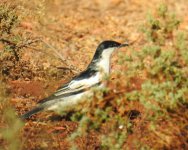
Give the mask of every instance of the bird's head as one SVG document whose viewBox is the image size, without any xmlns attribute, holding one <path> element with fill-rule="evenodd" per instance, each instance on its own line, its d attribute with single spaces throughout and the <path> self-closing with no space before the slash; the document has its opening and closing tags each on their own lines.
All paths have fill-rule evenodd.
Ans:
<svg viewBox="0 0 188 150">
<path fill-rule="evenodd" d="M 126 44 L 122 44 L 118 42 L 114 41 L 110 41 L 110 40 L 108 41 L 103 41 L 103 42 L 99 44 L 97 48 L 93 59 L 96 60 L 94 59 L 99 59 L 103 56 L 110 57 L 114 50 L 115 50 L 121 47 L 128 46 L 127 42 Z"/>
<path fill-rule="evenodd" d="M 114 51 L 115 50 L 125 46 L 129 46 L 128 45 L 127 43 L 123 44 L 119 43 L 115 41 L 103 41 L 103 42 L 99 44 L 97 48 L 93 58 L 91 62 L 88 67 L 89 68 L 93 70 L 100 70 L 108 74 L 110 70 L 110 59 L 111 55 Z"/>
</svg>

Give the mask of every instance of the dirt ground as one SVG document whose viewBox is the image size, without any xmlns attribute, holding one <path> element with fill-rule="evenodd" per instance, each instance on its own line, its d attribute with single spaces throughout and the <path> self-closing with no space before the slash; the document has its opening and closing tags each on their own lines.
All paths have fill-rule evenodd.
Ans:
<svg viewBox="0 0 188 150">
<path fill-rule="evenodd" d="M 169 7 L 170 11 L 175 12 L 182 22 L 179 28 L 188 33 L 188 0 L 165 0 L 167 1 L 152 0 L 148 1 L 144 0 L 92 0 L 94 1 L 82 0 L 78 1 L 74 0 L 60 1 L 62 0 L 50 0 L 43 3 L 46 8 L 40 12 L 40 19 L 33 19 L 29 16 L 21 23 L 19 28 L 32 35 L 43 38 L 49 44 L 57 48 L 58 52 L 63 56 L 70 65 L 77 69 L 68 70 L 69 66 L 60 60 L 58 56 L 54 56 L 54 51 L 44 46 L 39 45 L 40 49 L 27 48 L 23 53 L 22 62 L 23 69 L 18 68 L 10 75 L 8 81 L 8 90 L 11 95 L 10 101 L 13 107 L 19 115 L 34 107 L 39 100 L 49 95 L 61 85 L 86 68 L 92 57 L 98 44 L 102 41 L 107 40 L 113 40 L 121 42 L 131 41 L 135 41 L 134 46 L 135 50 L 141 48 L 144 42 L 139 27 L 144 23 L 147 13 L 152 11 L 158 6 L 160 2 L 165 2 Z M 61 118 L 53 113 L 46 112 L 35 115 L 26 121 L 22 133 L 22 149 L 33 150 L 51 149 L 68 150 L 70 145 L 66 139 L 79 125 L 68 118 Z M 133 121 L 137 123 L 134 132 L 128 138 L 123 149 L 137 149 L 132 141 L 136 139 L 145 143 L 151 146 L 156 144 L 151 141 L 156 137 L 152 136 L 150 141 L 144 136 L 151 136 L 143 129 L 147 128 L 147 123 L 143 122 L 144 119 L 137 118 Z M 93 132 L 87 137 L 80 138 L 75 141 L 81 150 L 86 150 L 99 149 L 100 142 L 97 133 Z M 188 139 L 180 137 L 183 135 L 177 135 L 174 139 L 176 144 L 171 143 L 171 146 L 167 148 L 163 142 L 163 146 L 158 149 L 188 149 Z M 112 57 L 112 73 L 125 68 L 117 64 L 118 58 L 118 52 Z M 48 71 L 41 72 L 40 67 L 44 70 L 52 67 L 50 74 L 54 72 L 54 76 L 48 76 Z M 140 112 L 144 111 L 141 106 L 135 104 L 134 108 Z M 168 124 L 165 120 L 160 122 L 162 130 Z M 34 12 L 36 6 L 33 4 L 30 9 Z M 135 81 L 135 87 L 141 84 Z M 121 48 L 121 52 L 126 51 L 126 48 Z M 28 66 L 23 63 L 28 61 L 30 63 Z M 27 72 L 27 67 L 34 70 Z M 188 138 L 187 131 L 183 130 Z M 187 112 L 187 110 L 183 108 L 181 110 Z M 34 69 L 30 66 L 36 66 Z M 61 67 L 65 69 L 58 69 Z M 133 106 L 126 106 L 129 108 Z"/>
</svg>

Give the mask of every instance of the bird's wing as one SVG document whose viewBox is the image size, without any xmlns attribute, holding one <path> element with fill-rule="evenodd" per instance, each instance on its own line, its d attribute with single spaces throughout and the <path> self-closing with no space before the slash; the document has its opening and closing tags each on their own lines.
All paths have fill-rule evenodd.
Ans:
<svg viewBox="0 0 188 150">
<path fill-rule="evenodd" d="M 89 77 L 88 76 L 83 77 L 83 74 L 81 74 L 73 79 L 73 80 L 62 86 L 58 88 L 56 92 L 52 95 L 51 96 L 40 101 L 39 102 L 39 103 L 43 103 L 51 100 L 58 99 L 60 98 L 58 97 L 64 97 L 79 93 L 84 91 L 90 88 L 91 87 L 92 87 L 99 84 L 100 82 L 100 80 L 99 73 L 96 73 Z"/>
<path fill-rule="evenodd" d="M 90 88 L 101 84 L 101 82 L 97 74 L 95 75 L 89 77 L 89 78 L 81 76 L 79 77 L 74 78 L 71 82 L 69 82 L 58 89 L 55 93 L 48 97 L 40 101 L 38 106 L 33 109 L 20 117 L 23 119 L 25 119 L 30 117 L 30 116 L 43 110 L 49 106 L 53 104 L 57 101 L 55 100 L 60 100 L 64 97 L 80 93 Z"/>
<path fill-rule="evenodd" d="M 64 95 L 67 94 L 82 90 L 83 89 L 85 89 L 89 87 L 89 86 L 86 82 L 86 85 L 84 80 L 78 81 L 75 80 L 75 81 L 70 82 L 68 85 L 68 86 L 61 88 L 60 88 L 53 94 L 56 96 Z"/>
</svg>

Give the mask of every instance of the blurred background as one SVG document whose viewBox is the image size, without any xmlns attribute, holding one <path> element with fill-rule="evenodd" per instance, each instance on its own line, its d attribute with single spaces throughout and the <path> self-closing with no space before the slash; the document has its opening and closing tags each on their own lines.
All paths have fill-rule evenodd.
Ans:
<svg viewBox="0 0 188 150">
<path fill-rule="evenodd" d="M 82 0 L 78 1 L 74 0 L 34 0 L 30 1 L 18 0 L 13 1 L 9 0 L 0 0 L 0 7 L 0 118 L 0 148 L 13 150 L 28 149 L 79 149 L 83 150 L 100 149 L 177 149 L 188 149 L 188 78 L 188 42 L 187 38 L 188 28 L 188 0 L 152 0 L 148 1 L 144 0 Z M 45 113 L 39 114 L 26 121 L 20 121 L 19 116 L 36 105 L 39 100 L 51 94 L 61 85 L 85 69 L 91 60 L 98 44 L 105 40 L 114 40 L 122 43 L 127 42 L 131 43 L 129 47 L 120 49 L 117 53 L 113 55 L 111 64 L 112 68 L 111 74 L 108 81 L 108 87 L 104 93 L 99 90 L 94 98 L 93 102 L 85 106 L 86 110 L 67 115 L 60 117 L 53 113 Z"/>
</svg>

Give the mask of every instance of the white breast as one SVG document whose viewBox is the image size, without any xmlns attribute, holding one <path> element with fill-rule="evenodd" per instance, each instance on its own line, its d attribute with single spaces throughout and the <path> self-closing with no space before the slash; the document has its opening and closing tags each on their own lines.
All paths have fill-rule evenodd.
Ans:
<svg viewBox="0 0 188 150">
<path fill-rule="evenodd" d="M 110 59 L 111 55 L 113 52 L 115 48 L 110 48 L 105 50 L 104 50 L 102 54 L 102 58 L 98 63 L 97 65 L 99 68 L 100 69 L 106 74 L 109 74 L 110 70 Z"/>
</svg>

